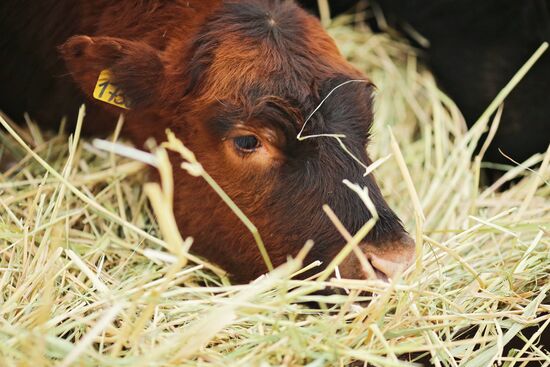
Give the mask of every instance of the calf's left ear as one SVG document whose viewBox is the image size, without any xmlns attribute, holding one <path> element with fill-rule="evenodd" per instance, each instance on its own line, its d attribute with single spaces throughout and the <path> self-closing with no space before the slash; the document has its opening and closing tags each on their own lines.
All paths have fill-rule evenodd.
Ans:
<svg viewBox="0 0 550 367">
<path fill-rule="evenodd" d="M 165 76 L 164 68 L 159 51 L 142 42 L 110 37 L 73 36 L 58 48 L 67 66 L 68 70 L 87 96 L 92 97 L 100 74 L 104 70 L 110 70 L 110 82 L 118 88 L 126 100 L 130 102 L 131 109 L 143 109 L 156 104 L 163 100 L 161 94 Z"/>
</svg>

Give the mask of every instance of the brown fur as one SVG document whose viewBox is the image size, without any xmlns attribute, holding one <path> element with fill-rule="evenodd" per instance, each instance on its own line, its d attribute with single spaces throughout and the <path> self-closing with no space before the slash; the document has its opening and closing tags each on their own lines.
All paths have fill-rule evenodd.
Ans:
<svg viewBox="0 0 550 367">
<path fill-rule="evenodd" d="M 386 204 L 372 175 L 364 178 L 360 168 L 333 139 L 323 138 L 298 142 L 296 136 L 306 117 L 335 86 L 348 79 L 367 79 L 341 57 L 335 45 L 316 19 L 289 1 L 261 0 L 232 1 L 206 0 L 164 2 L 150 1 L 81 1 L 77 7 L 77 16 L 58 23 L 66 8 L 57 3 L 44 21 L 66 29 L 35 58 L 38 64 L 54 57 L 57 45 L 68 72 L 94 106 L 88 126 L 97 132 L 105 132 L 105 124 L 94 121 L 113 121 L 120 110 L 90 98 L 100 70 L 110 69 L 116 83 L 131 101 L 132 109 L 127 112 L 126 132 L 139 146 L 150 136 L 162 142 L 165 128 L 170 128 L 197 156 L 206 169 L 259 228 L 274 264 L 278 265 L 297 252 L 308 238 L 317 241 L 307 261 L 322 260 L 326 265 L 345 243 L 321 210 L 321 205 L 328 202 L 351 233 L 356 231 L 372 216 L 355 195 L 340 182 L 344 177 L 367 187 L 381 218 L 365 242 L 380 255 L 388 243 L 401 242 L 403 252 L 411 253 L 411 246 L 399 219 Z M 181 232 L 195 237 L 194 251 L 228 269 L 237 281 L 248 281 L 265 272 L 266 268 L 251 236 L 244 226 L 202 180 L 175 169 L 175 213 Z M 365 152 L 372 117 L 372 86 L 368 83 L 356 83 L 337 91 L 310 121 L 306 133 L 344 133 L 346 146 L 365 163 L 371 162 Z M 49 91 L 55 107 L 73 109 L 79 97 L 70 96 L 72 85 L 64 76 L 55 82 L 63 86 Z M 234 137 L 251 134 L 258 137 L 262 146 L 251 155 L 235 150 Z M 32 19 L 19 5 L 11 4 L 15 16 Z M 38 103 L 21 107 L 32 111 L 54 111 Z M 55 74 L 64 67 L 54 62 L 43 72 Z M 0 44 L 0 56 L 15 57 Z M 346 274 L 358 276 L 353 269 L 344 269 Z M 0 102 L 9 102 L 1 89 Z M 25 41 L 42 42 L 36 35 Z M 48 98 L 41 94 L 40 99 L 48 104 Z M 21 29 L 22 34 L 31 30 Z"/>
</svg>

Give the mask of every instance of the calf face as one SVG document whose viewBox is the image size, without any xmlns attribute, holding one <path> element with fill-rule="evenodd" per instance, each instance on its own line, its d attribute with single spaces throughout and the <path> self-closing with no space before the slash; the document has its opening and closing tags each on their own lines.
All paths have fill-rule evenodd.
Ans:
<svg viewBox="0 0 550 367">
<path fill-rule="evenodd" d="M 132 108 L 127 114 L 127 127 L 130 135 L 138 144 L 151 135 L 162 141 L 165 128 L 170 128 L 196 155 L 205 168 L 259 229 L 273 264 L 281 264 L 291 255 L 295 255 L 309 238 L 316 242 L 308 261 L 321 260 L 325 265 L 346 243 L 320 208 L 326 203 L 333 209 L 349 232 L 354 233 L 373 216 L 355 193 L 341 183 L 344 178 L 367 187 L 380 219 L 360 246 L 380 276 L 391 276 L 399 266 L 407 266 L 413 258 L 413 245 L 397 217 L 385 202 L 372 174 L 363 178 L 364 169 L 331 137 L 322 137 L 300 141 L 296 138 L 307 118 L 325 96 L 331 95 L 310 118 L 302 134 L 343 134 L 345 147 L 364 164 L 370 164 L 365 148 L 372 119 L 372 84 L 367 82 L 339 85 L 349 80 L 367 80 L 342 58 L 333 42 L 314 18 L 289 1 L 218 1 L 204 16 L 204 21 L 188 33 L 173 35 L 162 50 L 143 41 L 105 37 L 73 37 L 60 48 L 70 71 L 85 92 L 91 93 L 100 71 L 109 68 L 116 83 L 130 100 Z M 264 273 L 266 268 L 252 237 L 245 227 L 202 180 L 175 170 L 175 215 L 182 234 L 194 236 L 193 251 L 223 266 L 239 281 L 247 281 Z M 340 267 L 343 276 L 365 278 L 357 259 L 350 257 Z"/>
</svg>

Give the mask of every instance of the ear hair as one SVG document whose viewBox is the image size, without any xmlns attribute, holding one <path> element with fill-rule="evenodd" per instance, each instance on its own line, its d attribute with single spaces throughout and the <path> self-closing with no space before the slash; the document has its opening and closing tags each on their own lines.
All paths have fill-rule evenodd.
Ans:
<svg viewBox="0 0 550 367">
<path fill-rule="evenodd" d="M 162 100 L 161 94 L 165 76 L 163 63 L 160 57 L 160 52 L 144 42 L 134 41 L 110 37 L 100 37 L 74 36 L 59 47 L 60 52 L 66 63 L 69 72 L 87 95 L 91 96 L 100 73 L 103 70 L 108 69 L 112 76 L 112 83 L 121 89 L 126 98 L 130 100 L 134 109 L 146 108 Z"/>
</svg>

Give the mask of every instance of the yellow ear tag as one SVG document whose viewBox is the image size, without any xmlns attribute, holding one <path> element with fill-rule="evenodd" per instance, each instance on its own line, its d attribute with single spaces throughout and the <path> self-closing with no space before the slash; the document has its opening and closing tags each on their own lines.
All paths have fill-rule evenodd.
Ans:
<svg viewBox="0 0 550 367">
<path fill-rule="evenodd" d="M 129 106 L 130 103 L 121 90 L 115 85 L 111 82 L 112 76 L 109 70 L 103 70 L 100 74 L 93 93 L 93 97 L 101 101 L 126 109 L 130 109 Z"/>
</svg>

